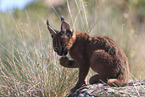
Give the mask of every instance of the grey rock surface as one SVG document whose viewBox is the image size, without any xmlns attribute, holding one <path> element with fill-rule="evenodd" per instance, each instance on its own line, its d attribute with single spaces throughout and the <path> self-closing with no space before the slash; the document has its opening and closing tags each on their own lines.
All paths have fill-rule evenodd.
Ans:
<svg viewBox="0 0 145 97">
<path fill-rule="evenodd" d="M 107 96 L 111 97 L 109 96 L 113 97 L 111 96 L 116 97 L 123 97 L 121 96 L 130 97 L 145 97 L 145 80 L 141 81 L 133 81 L 127 84 L 127 86 L 123 87 L 111 87 L 104 83 L 100 83 L 91 85 L 87 85 L 82 87 L 78 89 L 73 93 L 68 96 L 69 97 L 107 97 Z"/>
</svg>

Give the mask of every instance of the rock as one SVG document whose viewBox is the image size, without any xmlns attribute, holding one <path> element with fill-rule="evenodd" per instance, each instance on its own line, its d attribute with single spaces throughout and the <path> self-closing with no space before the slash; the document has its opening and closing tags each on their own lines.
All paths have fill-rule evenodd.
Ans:
<svg viewBox="0 0 145 97">
<path fill-rule="evenodd" d="M 104 96 L 102 97 L 110 96 L 114 96 L 112 97 L 117 96 L 115 97 L 122 96 L 120 97 L 125 96 L 131 96 L 135 97 L 133 96 L 145 97 L 145 80 L 141 81 L 133 81 L 128 83 L 127 86 L 123 87 L 111 87 L 104 83 L 100 83 L 91 85 L 87 85 L 82 87 L 78 89 L 73 93 L 72 93 L 67 97 L 97 97 Z"/>
</svg>

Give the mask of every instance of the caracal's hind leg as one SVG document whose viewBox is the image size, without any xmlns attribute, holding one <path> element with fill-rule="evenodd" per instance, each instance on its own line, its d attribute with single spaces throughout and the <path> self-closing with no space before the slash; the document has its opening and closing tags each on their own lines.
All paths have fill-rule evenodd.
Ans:
<svg viewBox="0 0 145 97">
<path fill-rule="evenodd" d="M 97 50 L 92 54 L 90 62 L 90 66 L 94 72 L 95 71 L 97 73 L 99 73 L 95 75 L 90 78 L 90 84 L 97 83 L 102 82 L 100 81 L 107 83 L 107 79 L 111 77 L 114 78 L 116 77 L 115 74 L 114 66 L 113 61 L 113 57 L 103 50 Z"/>
<path fill-rule="evenodd" d="M 122 87 L 127 85 L 128 84 L 121 81 L 122 80 L 114 79 L 108 79 L 107 83 L 109 83 L 107 84 L 113 87 L 115 86 L 116 87 Z"/>
<path fill-rule="evenodd" d="M 127 81 L 128 78 L 126 74 L 123 74 L 128 71 L 124 69 L 125 68 L 120 65 L 121 64 L 119 60 L 114 59 L 114 57 L 103 50 L 96 50 L 92 55 L 90 62 L 90 66 L 92 69 L 94 71 L 98 73 L 98 75 L 94 75 L 92 78 L 91 76 L 90 83 L 94 83 L 102 81 L 109 84 L 111 86 L 124 86 Z"/>
<path fill-rule="evenodd" d="M 107 80 L 106 78 L 101 76 L 102 75 L 95 74 L 97 75 L 92 76 L 89 81 L 90 84 L 100 83 L 105 82 L 106 84 Z"/>
<path fill-rule="evenodd" d="M 106 79 L 106 78 L 101 76 L 97 74 L 93 76 L 92 76 L 89 81 L 90 84 L 103 83 L 103 82 L 106 83 L 110 86 L 115 87 L 113 86 L 118 87 L 122 87 L 127 85 L 127 84 L 117 79 Z"/>
</svg>

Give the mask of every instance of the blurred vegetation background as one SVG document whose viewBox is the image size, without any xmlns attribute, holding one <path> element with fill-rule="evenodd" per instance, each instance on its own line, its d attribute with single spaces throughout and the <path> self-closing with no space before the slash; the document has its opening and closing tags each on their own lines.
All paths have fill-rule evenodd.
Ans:
<svg viewBox="0 0 145 97">
<path fill-rule="evenodd" d="M 130 68 L 130 79 L 137 80 L 145 79 L 145 68 L 145 37 L 145 0 L 81 0 L 35 0 L 32 2 L 27 4 L 23 10 L 15 9 L 11 11 L 0 12 L 0 96 L 35 96 L 58 97 L 63 97 L 69 94 L 69 90 L 74 86 L 77 80 L 78 70 L 76 69 L 68 69 L 63 67 L 59 65 L 59 58 L 53 51 L 51 37 L 47 30 L 45 22 L 47 18 L 50 22 L 50 24 L 53 28 L 60 29 L 60 15 L 64 16 L 66 21 L 70 23 L 71 27 L 76 31 L 78 30 L 90 33 L 92 35 L 96 35 L 96 34 L 109 36 L 118 43 L 128 57 Z M 86 82 L 94 72 L 91 71 L 88 76 Z"/>
</svg>

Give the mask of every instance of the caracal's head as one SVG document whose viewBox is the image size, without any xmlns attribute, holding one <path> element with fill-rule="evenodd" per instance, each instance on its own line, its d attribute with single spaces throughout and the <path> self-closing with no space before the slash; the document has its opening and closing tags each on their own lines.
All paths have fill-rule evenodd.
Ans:
<svg viewBox="0 0 145 97">
<path fill-rule="evenodd" d="M 62 56 L 66 56 L 68 52 L 71 47 L 73 42 L 72 41 L 73 33 L 72 29 L 71 29 L 69 24 L 66 22 L 65 22 L 63 17 L 61 17 L 61 31 L 56 30 L 52 28 L 49 24 L 48 19 L 47 22 L 47 27 L 50 33 L 53 40 L 53 48 L 55 52 L 57 52 L 58 55 Z"/>
</svg>

